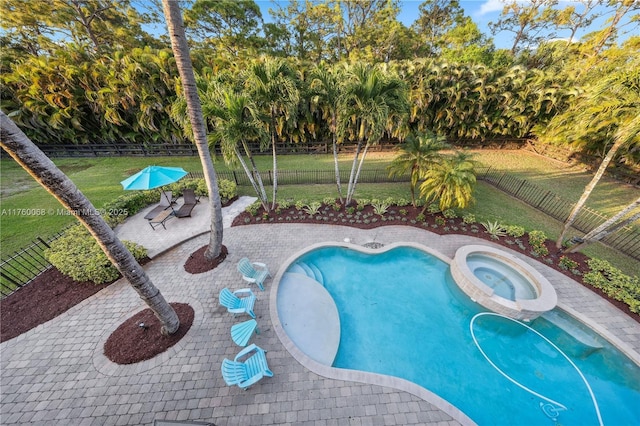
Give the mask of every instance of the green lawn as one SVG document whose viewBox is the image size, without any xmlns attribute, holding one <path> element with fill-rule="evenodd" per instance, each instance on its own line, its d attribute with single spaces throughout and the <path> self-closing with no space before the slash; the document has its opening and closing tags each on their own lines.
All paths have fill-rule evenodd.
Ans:
<svg viewBox="0 0 640 426">
<path fill-rule="evenodd" d="M 12 159 L 2 159 L 0 163 L 1 216 L 0 221 L 1 252 L 3 257 L 25 246 L 37 236 L 48 237 L 74 221 L 73 217 L 66 215 L 58 202 L 42 188 L 20 167 Z M 188 171 L 201 171 L 200 159 L 196 157 L 118 157 L 114 158 L 60 159 L 53 160 L 96 206 L 100 207 L 123 193 L 120 181 L 148 165 L 179 166 Z M 553 191 L 568 199 L 576 200 L 590 179 L 590 175 L 536 155 L 522 151 L 479 151 L 476 158 L 482 163 L 529 180 L 542 187 Z M 552 238 L 558 235 L 561 225 L 556 221 L 486 184 L 479 182 L 476 193 L 476 204 L 468 210 L 475 215 L 478 221 L 495 220 L 505 224 L 518 224 L 529 230 L 536 229 L 544 231 Z M 640 190 L 605 178 L 596 188 L 588 205 L 599 210 L 610 214 L 640 195 Z M 283 155 L 278 157 L 279 170 L 333 170 L 332 155 Z M 337 195 L 335 184 L 321 185 L 280 185 L 278 195 L 280 199 L 296 199 L 319 200 Z M 358 184 L 355 198 L 383 198 L 390 197 L 411 199 L 407 183 Z M 627 272 L 637 270 L 638 262 L 599 245 L 588 249 L 588 254 L 608 259 Z M 393 158 L 393 153 L 370 153 L 364 167 L 371 169 L 385 168 Z M 256 156 L 256 162 L 260 170 L 272 169 L 271 156 Z M 341 170 L 347 170 L 351 167 L 352 155 L 340 155 Z M 219 157 L 214 163 L 218 171 L 230 170 Z M 239 187 L 240 195 L 253 195 L 251 187 Z M 271 197 L 271 188 L 267 192 Z"/>
</svg>

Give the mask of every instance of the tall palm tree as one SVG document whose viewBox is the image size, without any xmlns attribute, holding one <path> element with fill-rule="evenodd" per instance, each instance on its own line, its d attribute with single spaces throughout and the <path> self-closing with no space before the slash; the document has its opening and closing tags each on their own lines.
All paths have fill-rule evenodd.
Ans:
<svg viewBox="0 0 640 426">
<path fill-rule="evenodd" d="M 93 205 L 66 175 L 20 130 L 16 124 L 0 110 L 0 146 L 40 184 L 49 192 L 70 212 L 74 212 L 78 220 L 86 227 L 113 264 L 128 281 L 142 299 L 155 314 L 162 324 L 161 332 L 166 335 L 175 333 L 180 325 L 179 318 L 173 309 L 166 301 L 160 292 L 153 284 L 147 274 L 134 257 L 117 237 L 112 229 L 104 220 L 97 209 Z"/>
<path fill-rule="evenodd" d="M 469 206 L 473 201 L 473 193 L 476 182 L 475 162 L 468 153 L 459 152 L 454 155 L 448 157 L 427 170 L 422 177 L 424 180 L 420 187 L 420 195 L 426 199 L 425 211 L 431 201 L 438 201 L 440 210 L 444 210 L 452 208 L 459 208 L 463 209 Z"/>
<path fill-rule="evenodd" d="M 269 139 L 264 129 L 254 102 L 246 95 L 238 94 L 231 88 L 226 87 L 218 89 L 217 99 L 211 99 L 202 107 L 208 117 L 213 117 L 214 125 L 213 129 L 209 136 L 209 140 L 214 146 L 219 143 L 224 160 L 229 165 L 240 164 L 247 175 L 265 211 L 269 210 L 268 200 L 262 179 L 255 163 L 248 141 L 260 141 L 262 146 L 268 145 Z M 241 148 L 251 165 L 251 170 L 244 160 Z"/>
<path fill-rule="evenodd" d="M 640 219 L 640 211 L 627 218 L 620 221 L 624 217 L 639 206 L 640 206 L 640 197 L 628 205 L 615 215 L 597 227 L 590 231 L 582 238 L 583 242 L 569 248 L 568 252 L 575 252 L 577 251 L 586 245 L 601 240 L 605 237 L 621 228 L 630 224 Z"/>
<path fill-rule="evenodd" d="M 423 133 L 410 134 L 398 149 L 399 154 L 394 158 L 392 162 L 387 168 L 390 176 L 401 176 L 410 171 L 410 181 L 412 201 L 413 206 L 416 206 L 415 190 L 419 179 L 427 170 L 442 159 L 442 155 L 440 151 L 449 147 L 444 137 L 435 135 L 432 131 L 427 131 Z"/>
<path fill-rule="evenodd" d="M 332 69 L 322 64 L 313 70 L 312 75 L 312 80 L 310 86 L 310 93 L 312 97 L 312 102 L 318 106 L 322 112 L 322 118 L 328 121 L 329 132 L 332 134 L 332 149 L 336 182 L 338 194 L 341 202 L 344 202 L 343 198 L 338 159 L 337 135 L 338 119 L 338 110 L 341 97 L 343 93 L 343 76 L 339 68 L 335 67 Z"/>
<path fill-rule="evenodd" d="M 297 77 L 295 72 L 284 59 L 264 59 L 253 64 L 249 71 L 247 80 L 248 90 L 258 106 L 263 109 L 266 120 L 266 126 L 270 134 L 273 160 L 273 192 L 272 209 L 276 206 L 278 185 L 277 162 L 277 140 L 284 132 L 287 127 L 295 125 L 300 94 L 296 82 Z"/>
<path fill-rule="evenodd" d="M 400 122 L 404 120 L 408 113 L 408 93 L 403 81 L 394 76 L 384 73 L 380 68 L 357 64 L 348 70 L 348 80 L 344 96 L 341 100 L 338 133 L 339 139 L 343 139 L 348 135 L 357 141 L 356 149 L 351 169 L 345 203 L 348 204 L 352 201 L 360 172 L 370 146 L 378 142 L 391 122 L 400 127 Z"/>
<path fill-rule="evenodd" d="M 576 103 L 574 114 L 566 117 L 573 117 L 574 123 L 571 128 L 576 138 L 583 137 L 592 132 L 601 134 L 604 140 L 605 146 L 612 144 L 591 181 L 587 185 L 583 193 L 566 220 L 562 231 L 556 242 L 556 248 L 561 248 L 565 236 L 574 221 L 609 164 L 614 158 L 620 148 L 634 144 L 640 146 L 640 59 L 636 59 L 630 68 L 621 70 L 602 80 L 591 90 L 584 94 L 587 95 Z"/>
<path fill-rule="evenodd" d="M 210 261 L 221 255 L 223 234 L 222 209 L 216 174 L 213 165 L 208 145 L 205 125 L 191 60 L 180 9 L 179 2 L 170 0 L 162 0 L 164 14 L 167 24 L 173 50 L 181 80 L 194 139 L 200 158 L 209 195 L 209 204 L 211 212 L 211 231 L 209 244 L 204 255 L 206 259 Z"/>
</svg>

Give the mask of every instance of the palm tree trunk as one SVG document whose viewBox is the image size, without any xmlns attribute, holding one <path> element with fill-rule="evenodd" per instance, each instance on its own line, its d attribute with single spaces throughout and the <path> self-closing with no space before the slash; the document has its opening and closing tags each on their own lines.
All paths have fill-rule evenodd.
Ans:
<svg viewBox="0 0 640 426">
<path fill-rule="evenodd" d="M 352 165 L 348 184 L 347 193 L 347 197 L 344 205 L 348 205 L 352 200 L 353 191 L 355 176 L 356 169 L 357 163 L 361 149 L 362 144 L 362 140 L 358 140 L 357 146 Z"/>
<path fill-rule="evenodd" d="M 616 222 L 640 205 L 640 197 L 615 215 L 592 230 L 583 237 L 583 242 L 574 246 L 569 248 L 567 252 L 572 253 L 577 251 L 586 245 L 601 240 L 608 235 L 629 224 L 634 222 L 640 218 L 640 211 L 627 219 L 616 224 Z"/>
<path fill-rule="evenodd" d="M 585 189 L 582 195 L 573 208 L 566 220 L 562 231 L 556 242 L 556 248 L 560 249 L 562 245 L 565 236 L 571 226 L 575 220 L 579 212 L 586 202 L 592 191 L 603 175 L 608 165 L 615 155 L 617 151 L 623 144 L 624 138 L 620 137 L 616 137 L 616 141 L 610 149 L 601 163 L 596 173 Z"/>
<path fill-rule="evenodd" d="M 129 282 L 142 299 L 151 309 L 160 321 L 162 325 L 161 333 L 166 335 L 175 333 L 180 325 L 178 317 L 173 308 L 169 305 L 132 254 L 125 247 L 92 204 L 75 185 L 4 113 L 0 111 L 0 144 L 5 151 L 33 177 L 41 185 L 49 192 L 85 226 L 96 240 L 111 262 Z"/>
<path fill-rule="evenodd" d="M 162 0 L 163 8 L 174 55 L 182 83 L 195 142 L 199 155 L 209 195 L 209 205 L 211 212 L 211 221 L 210 228 L 211 232 L 209 245 L 205 253 L 205 258 L 210 261 L 218 257 L 221 253 L 223 236 L 222 210 L 217 179 L 207 141 L 205 126 L 194 74 L 180 9 L 178 1 Z"/>
<path fill-rule="evenodd" d="M 241 155 L 238 149 L 236 147 L 235 153 L 249 180 L 256 193 L 260 199 L 261 203 L 266 211 L 267 207 L 266 200 L 266 195 L 264 192 L 264 188 L 261 189 L 256 182 L 255 178 L 253 173 L 256 173 L 259 178 L 259 175 L 255 169 L 255 163 L 254 166 L 254 170 L 253 172 L 249 169 Z M 253 160 L 250 156 L 250 159 L 253 164 Z"/>
<path fill-rule="evenodd" d="M 277 197 L 278 181 L 277 183 L 278 177 L 277 165 L 276 142 L 276 137 L 272 129 L 272 145 L 273 167 L 273 190 L 272 209 L 275 209 L 276 205 Z"/>
<path fill-rule="evenodd" d="M 246 154 L 251 164 L 252 168 L 252 174 L 255 178 L 258 184 L 259 192 L 256 190 L 257 194 L 260 199 L 265 211 L 269 211 L 268 200 L 266 192 L 262 178 L 258 170 L 253 157 L 249 148 L 245 141 L 242 142 Z"/>
<path fill-rule="evenodd" d="M 335 114 L 333 114 L 331 119 L 332 123 L 332 129 L 335 129 L 332 133 L 332 146 L 334 165 L 335 174 L 337 189 L 340 201 L 342 203 L 344 202 L 342 192 L 340 176 L 338 157 L 337 138 L 335 131 L 336 125 L 337 127 L 336 121 L 337 119 Z"/>
<path fill-rule="evenodd" d="M 358 182 L 361 170 L 365 160 L 370 144 L 371 143 L 367 142 L 364 149 L 362 153 L 362 156 L 360 160 L 355 178 L 353 184 L 351 196 L 352 198 L 354 194 L 357 182 Z"/>
</svg>

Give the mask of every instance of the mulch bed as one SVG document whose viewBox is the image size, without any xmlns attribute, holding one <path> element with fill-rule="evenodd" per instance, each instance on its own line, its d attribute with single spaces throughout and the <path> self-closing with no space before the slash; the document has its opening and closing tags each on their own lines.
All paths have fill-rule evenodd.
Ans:
<svg viewBox="0 0 640 426">
<path fill-rule="evenodd" d="M 227 246 L 222 245 L 220 255 L 211 261 L 208 260 L 203 256 L 208 246 L 206 244 L 191 254 L 185 263 L 184 266 L 185 271 L 192 274 L 200 274 L 214 269 L 222 263 L 226 258 L 228 254 Z"/>
<path fill-rule="evenodd" d="M 147 308 L 129 318 L 116 329 L 108 338 L 104 346 L 104 353 L 107 358 L 118 364 L 131 364 L 150 359 L 172 347 L 184 337 L 193 324 L 194 316 L 194 309 L 186 303 L 170 303 L 180 320 L 180 326 L 174 334 L 167 336 L 161 335 L 161 323 L 151 309 Z"/>
<path fill-rule="evenodd" d="M 56 317 L 109 285 L 105 284 L 97 285 L 91 282 L 77 282 L 62 274 L 55 268 L 50 268 L 42 273 L 26 286 L 6 297 L 0 300 L 0 343 L 9 340 Z"/>
</svg>

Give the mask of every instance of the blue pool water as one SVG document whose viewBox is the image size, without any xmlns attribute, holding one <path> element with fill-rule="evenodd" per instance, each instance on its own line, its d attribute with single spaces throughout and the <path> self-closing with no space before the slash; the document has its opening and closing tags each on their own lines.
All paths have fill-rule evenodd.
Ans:
<svg viewBox="0 0 640 426">
<path fill-rule="evenodd" d="M 640 368 L 600 336 L 558 309 L 552 311 L 546 319 L 542 317 L 526 324 L 487 312 L 461 292 L 452 280 L 446 263 L 416 248 L 399 247 L 380 254 L 371 255 L 339 247 L 326 247 L 309 252 L 297 259 L 312 271 L 319 271 L 323 284 L 334 300 L 339 311 L 341 330 L 340 345 L 333 366 L 337 368 L 354 369 L 399 377 L 413 382 L 449 401 L 480 425 L 544 425 L 551 424 L 574 425 L 640 425 Z M 553 324 L 564 324 L 561 329 Z"/>
</svg>

